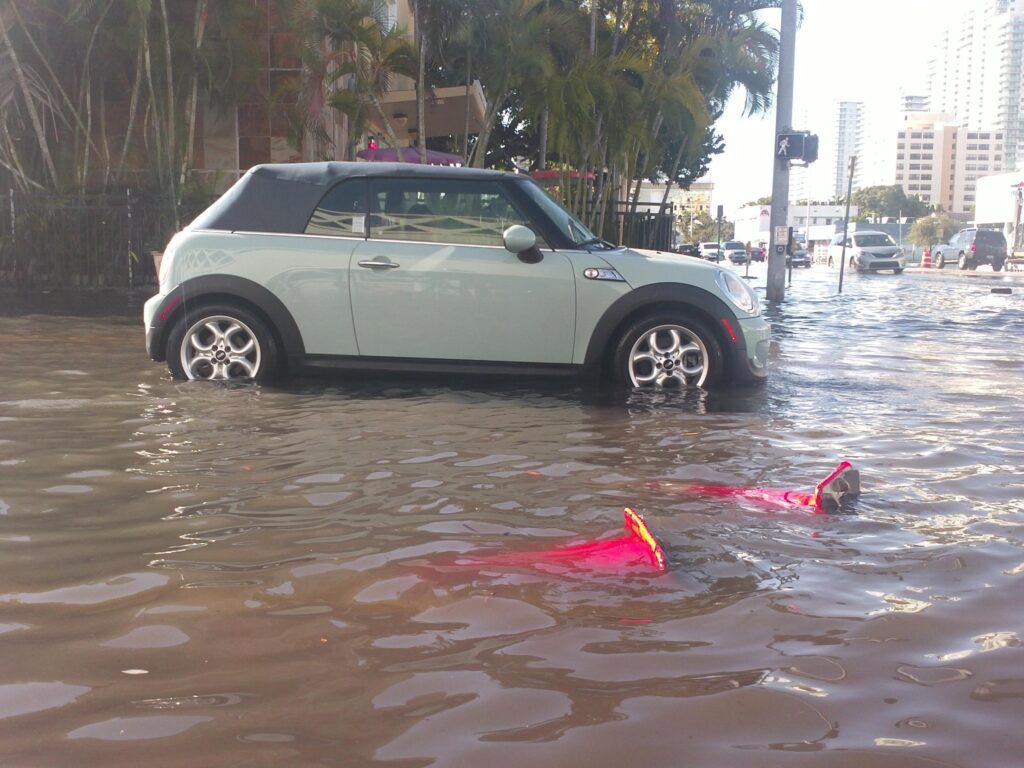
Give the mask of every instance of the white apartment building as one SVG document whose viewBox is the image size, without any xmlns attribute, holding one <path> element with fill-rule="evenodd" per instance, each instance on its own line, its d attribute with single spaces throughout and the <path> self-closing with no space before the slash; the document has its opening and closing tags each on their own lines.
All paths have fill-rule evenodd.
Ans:
<svg viewBox="0 0 1024 768">
<path fill-rule="evenodd" d="M 897 135 L 896 166 L 896 183 L 902 186 L 908 196 L 916 196 L 929 205 L 940 206 L 947 211 L 955 213 L 969 213 L 974 209 L 976 198 L 976 184 L 979 177 L 999 172 L 1003 166 L 1005 151 L 1005 133 L 993 130 L 977 131 L 958 126 L 952 113 L 918 113 L 904 114 L 904 123 Z"/>
<path fill-rule="evenodd" d="M 833 158 L 834 177 L 833 194 L 835 198 L 845 197 L 848 185 L 850 157 L 860 155 L 864 128 L 864 102 L 848 101 L 839 101 L 837 107 L 834 136 L 835 140 L 835 152 Z M 854 189 L 858 188 L 857 182 L 858 174 L 854 175 Z"/>
<path fill-rule="evenodd" d="M 1003 134 L 1005 151 L 1002 164 L 1014 170 L 1024 164 L 1024 11 L 1024 0 L 973 0 L 962 4 L 960 12 L 952 17 L 933 47 L 935 56 L 930 67 L 930 106 L 933 111 L 955 114 L 957 124 L 973 132 L 997 132 Z"/>
</svg>

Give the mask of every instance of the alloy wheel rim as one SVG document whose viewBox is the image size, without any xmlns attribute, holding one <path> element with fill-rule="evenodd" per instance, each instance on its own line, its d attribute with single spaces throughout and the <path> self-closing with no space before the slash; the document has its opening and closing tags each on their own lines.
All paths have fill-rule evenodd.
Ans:
<svg viewBox="0 0 1024 768">
<path fill-rule="evenodd" d="M 647 330 L 636 340 L 630 352 L 628 374 L 633 385 L 637 387 L 652 387 L 657 388 L 695 386 L 702 386 L 708 375 L 708 351 L 700 337 L 685 327 L 673 324 L 665 324 Z"/>
<path fill-rule="evenodd" d="M 253 379 L 259 371 L 262 357 L 259 343 L 255 334 L 246 324 L 231 316 L 217 315 L 200 319 L 188 329 L 182 342 L 180 355 L 182 368 L 189 380 L 216 380 Z"/>
</svg>

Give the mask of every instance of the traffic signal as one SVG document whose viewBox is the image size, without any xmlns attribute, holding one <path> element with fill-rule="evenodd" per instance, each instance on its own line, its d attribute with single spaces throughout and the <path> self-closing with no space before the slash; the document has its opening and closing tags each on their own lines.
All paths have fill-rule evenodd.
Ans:
<svg viewBox="0 0 1024 768">
<path fill-rule="evenodd" d="M 804 139 L 803 151 L 801 159 L 806 163 L 813 163 L 818 157 L 818 136 L 814 134 L 807 134 Z"/>
<path fill-rule="evenodd" d="M 815 161 L 818 157 L 818 136 L 805 131 L 783 133 L 777 134 L 775 149 L 775 155 L 777 159 L 808 164 Z"/>
<path fill-rule="evenodd" d="M 775 154 L 777 158 L 788 160 L 796 160 L 800 159 L 803 152 L 805 134 L 801 133 L 783 133 L 777 135 L 776 148 Z"/>
</svg>

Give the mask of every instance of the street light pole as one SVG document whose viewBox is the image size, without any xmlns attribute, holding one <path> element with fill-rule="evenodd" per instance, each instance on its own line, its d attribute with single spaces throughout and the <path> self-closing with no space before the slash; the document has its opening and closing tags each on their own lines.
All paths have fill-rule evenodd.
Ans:
<svg viewBox="0 0 1024 768">
<path fill-rule="evenodd" d="M 788 243 L 778 239 L 777 233 L 788 224 L 788 205 L 790 160 L 787 154 L 779 155 L 780 148 L 776 144 L 779 136 L 792 128 L 793 90 L 795 62 L 795 40 L 797 21 L 797 0 L 782 0 L 778 77 L 776 103 L 776 138 L 773 144 L 773 176 L 770 227 L 771 244 L 767 258 L 768 262 L 766 296 L 769 301 L 783 301 L 785 294 L 785 252 L 777 252 L 780 246 L 788 247 Z"/>
</svg>

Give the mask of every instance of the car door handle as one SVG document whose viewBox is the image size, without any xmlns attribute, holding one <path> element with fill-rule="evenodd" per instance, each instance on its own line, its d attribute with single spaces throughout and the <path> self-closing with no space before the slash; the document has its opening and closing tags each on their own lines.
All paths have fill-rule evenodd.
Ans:
<svg viewBox="0 0 1024 768">
<path fill-rule="evenodd" d="M 358 262 L 358 266 L 366 268 L 377 269 L 391 269 L 400 267 L 400 264 L 391 261 L 386 257 L 375 257 L 374 259 L 366 260 L 362 260 Z"/>
</svg>

